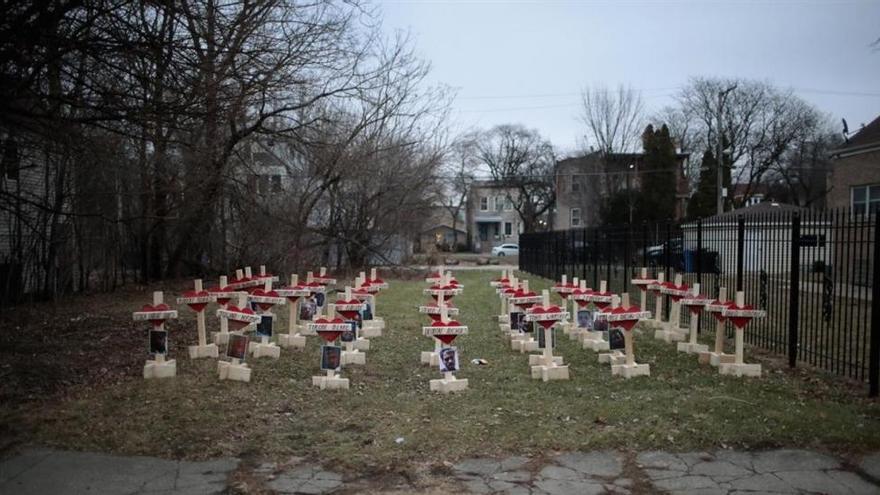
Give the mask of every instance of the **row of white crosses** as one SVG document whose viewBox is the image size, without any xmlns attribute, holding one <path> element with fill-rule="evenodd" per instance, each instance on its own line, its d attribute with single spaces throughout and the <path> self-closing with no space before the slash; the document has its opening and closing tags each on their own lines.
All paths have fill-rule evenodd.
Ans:
<svg viewBox="0 0 880 495">
<path fill-rule="evenodd" d="M 649 365 L 636 363 L 634 353 L 633 334 L 632 330 L 637 322 L 651 317 L 649 312 L 629 304 L 629 294 L 624 294 L 622 298 L 607 290 L 607 281 L 600 281 L 599 291 L 586 287 L 586 282 L 574 278 L 573 283 L 568 283 L 567 277 L 563 274 L 562 281 L 554 286 L 554 291 L 558 293 L 562 299 L 571 301 L 573 317 L 566 327 L 566 331 L 573 340 L 580 340 L 583 349 L 599 352 L 598 362 L 611 364 L 612 375 L 617 375 L 627 378 L 650 374 Z M 610 349 L 610 342 L 605 340 L 602 331 L 597 331 L 593 328 L 581 328 L 579 320 L 576 316 L 578 311 L 586 309 L 591 304 L 595 313 L 595 321 L 607 321 L 610 328 L 619 328 L 623 330 L 624 350 Z"/>
<path fill-rule="evenodd" d="M 655 338 L 668 342 L 681 341 L 677 345 L 677 351 L 698 355 L 700 363 L 718 367 L 720 374 L 740 376 L 761 376 L 761 368 L 760 364 L 748 364 L 743 362 L 744 332 L 745 328 L 752 319 L 766 317 L 766 312 L 745 304 L 743 291 L 736 292 L 736 301 L 727 301 L 727 288 L 719 288 L 719 299 L 713 300 L 700 293 L 700 284 L 694 284 L 693 289 L 683 284 L 681 274 L 677 274 L 674 283 L 665 282 L 663 273 L 658 274 L 657 279 L 648 279 L 646 268 L 642 268 L 640 277 L 631 281 L 643 291 L 642 308 L 645 308 L 647 291 L 651 291 L 655 296 L 655 321 L 661 328 L 655 332 Z M 700 312 L 704 310 L 712 314 L 716 321 L 716 332 L 713 350 L 709 351 L 708 346 L 697 342 L 697 328 Z M 735 353 L 732 355 L 724 353 L 724 325 L 729 320 L 735 327 Z M 684 330 L 679 327 L 681 306 L 685 306 L 689 312 L 689 328 Z M 669 321 L 662 322 L 663 295 L 669 296 L 671 303 Z"/>
<path fill-rule="evenodd" d="M 459 310 L 452 305 L 451 299 L 455 296 L 461 294 L 464 288 L 458 281 L 453 278 L 451 272 L 444 270 L 442 266 L 424 280 L 431 286 L 423 290 L 425 294 L 431 296 L 433 301 L 419 307 L 419 312 L 428 315 L 432 321 L 429 325 L 421 327 L 423 335 L 432 339 L 435 346 L 433 351 L 426 351 L 421 353 L 421 362 L 430 366 L 438 366 L 443 374 L 442 378 L 429 380 L 429 388 L 432 392 L 447 393 L 462 391 L 468 389 L 468 379 L 458 379 L 454 373 L 460 360 L 456 349 L 451 346 L 457 336 L 468 334 L 468 327 L 453 319 L 449 316 L 459 314 Z M 444 359 L 449 357 L 448 362 Z"/>
<path fill-rule="evenodd" d="M 501 303 L 501 313 L 498 317 L 499 326 L 504 336 L 510 339 L 511 348 L 522 353 L 539 350 L 541 339 L 544 344 L 540 354 L 529 354 L 530 373 L 532 377 L 543 381 L 558 380 L 566 380 L 570 378 L 569 369 L 562 357 L 553 355 L 554 341 L 553 327 L 568 320 L 569 314 L 564 308 L 550 304 L 550 292 L 546 289 L 540 295 L 530 290 L 528 280 L 519 280 L 512 271 L 503 270 L 500 279 L 489 282 L 497 290 Z M 528 323 L 534 323 L 537 331 L 542 332 L 544 338 L 534 339 L 523 327 Z"/>
<path fill-rule="evenodd" d="M 360 332 L 356 327 L 356 318 L 363 313 L 368 303 L 375 314 L 376 294 L 388 285 L 377 277 L 376 270 L 372 269 L 369 279 L 362 271 L 352 285 L 346 287 L 344 293 L 338 297 L 336 302 L 327 304 L 327 318 L 319 317 L 307 325 L 309 331 L 320 336 L 326 343 L 322 346 L 321 367 L 326 374 L 311 377 L 313 385 L 323 389 L 350 389 L 350 381 L 337 373 L 345 366 L 366 365 L 366 355 L 363 351 L 370 350 L 370 342 L 367 338 L 381 336 L 385 321 L 373 315 L 369 320 L 362 320 Z M 334 344 L 345 332 L 353 332 L 352 338 L 344 340 L 344 351 Z"/>
<path fill-rule="evenodd" d="M 336 282 L 326 275 L 326 268 L 321 268 L 321 276 L 313 278 L 310 271 L 305 286 L 298 286 L 296 274 L 291 277 L 291 286 L 277 291 L 272 289 L 272 285 L 279 277 L 266 273 L 265 266 L 261 266 L 257 276 L 253 275 L 250 266 L 236 271 L 235 278 L 230 282 L 226 276 L 221 276 L 217 287 L 206 292 L 201 279 L 194 281 L 194 290 L 185 292 L 176 302 L 190 306 L 197 314 L 198 344 L 188 348 L 190 358 L 219 357 L 218 346 L 230 344 L 230 336 L 238 335 L 267 317 L 270 325 L 273 317 L 271 307 L 291 302 L 289 334 L 279 339 L 283 347 L 303 348 L 305 344 L 304 338 L 298 340 L 300 328 L 296 321 L 296 300 L 326 291 L 323 284 Z M 137 321 L 148 320 L 154 323 L 154 331 L 164 331 L 164 320 L 177 317 L 177 312 L 169 309 L 163 302 L 163 292 L 155 292 L 153 305 L 146 305 L 132 316 Z M 176 376 L 176 361 L 165 359 L 166 349 L 157 352 L 154 360 L 147 361 L 144 370 L 145 379 Z M 219 378 L 243 381 L 250 381 L 250 370 L 244 362 L 242 354 L 235 354 L 242 357 L 231 357 L 230 361 L 218 361 Z M 241 346 L 255 357 L 268 357 L 277 359 L 280 355 L 280 348 L 269 340 L 268 335 L 262 335 L 260 342 L 249 342 L 236 338 L 233 346 L 236 350 Z M 220 323 L 220 332 L 214 332 L 212 344 L 207 342 L 205 315 L 207 305 L 215 301 L 219 306 L 217 313 Z M 254 313 L 248 306 L 248 301 L 259 308 L 259 313 Z M 235 299 L 235 304 L 230 304 Z"/>
</svg>

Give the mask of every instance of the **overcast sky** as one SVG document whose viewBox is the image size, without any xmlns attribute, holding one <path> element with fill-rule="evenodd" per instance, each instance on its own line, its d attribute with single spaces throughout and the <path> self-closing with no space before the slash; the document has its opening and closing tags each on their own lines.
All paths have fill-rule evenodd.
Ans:
<svg viewBox="0 0 880 495">
<path fill-rule="evenodd" d="M 873 51 L 870 44 L 880 37 L 880 0 L 692 1 L 600 1 L 381 1 L 385 29 L 410 31 L 419 54 L 432 63 L 431 82 L 445 84 L 457 89 L 453 121 L 458 128 L 487 128 L 500 123 L 520 123 L 540 131 L 563 155 L 577 150 L 584 131 L 577 118 L 580 88 L 590 84 L 614 86 L 621 83 L 641 90 L 649 111 L 672 103 L 672 94 L 693 76 L 731 76 L 765 80 L 794 91 L 837 119 L 846 118 L 852 130 L 880 115 L 880 51 Z"/>
</svg>

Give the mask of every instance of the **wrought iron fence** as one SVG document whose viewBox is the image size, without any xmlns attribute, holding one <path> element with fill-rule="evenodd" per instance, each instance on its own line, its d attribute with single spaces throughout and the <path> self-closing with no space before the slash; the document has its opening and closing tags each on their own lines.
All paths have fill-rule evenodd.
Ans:
<svg viewBox="0 0 880 495">
<path fill-rule="evenodd" d="M 603 279 L 613 293 L 630 292 L 632 300 L 638 302 L 642 294 L 629 283 L 643 267 L 647 267 L 652 277 L 663 271 L 668 281 L 679 273 L 688 285 L 701 284 L 701 292 L 716 298 L 720 287 L 744 291 L 747 303 L 768 311 L 768 318 L 753 321 L 745 337 L 749 343 L 787 356 L 791 368 L 800 361 L 854 379 L 869 382 L 870 396 L 877 396 L 880 385 L 880 267 L 875 261 L 880 257 L 880 215 L 855 214 L 849 210 L 809 211 L 765 211 L 748 214 L 729 213 L 693 222 L 593 227 L 543 233 L 527 233 L 520 236 L 520 270 L 558 281 L 562 274 L 580 278 L 596 289 Z M 709 328 L 708 314 L 701 317 L 700 327 Z"/>
</svg>

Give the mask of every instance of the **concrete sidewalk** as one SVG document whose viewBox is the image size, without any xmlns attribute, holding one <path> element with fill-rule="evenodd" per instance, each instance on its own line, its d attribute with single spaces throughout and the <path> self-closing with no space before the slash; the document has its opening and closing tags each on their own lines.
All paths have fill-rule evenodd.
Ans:
<svg viewBox="0 0 880 495">
<path fill-rule="evenodd" d="M 235 458 L 201 462 L 173 461 L 146 457 L 133 457 L 39 449 L 28 449 L 0 462 L 0 494 L 197 494 L 265 492 L 287 494 L 373 493 L 470 493 L 483 494 L 566 495 L 659 493 L 705 495 L 821 493 L 826 494 L 880 494 L 880 454 L 868 456 L 851 465 L 836 457 L 803 450 L 781 450 L 750 452 L 723 450 L 714 452 L 684 453 L 648 452 L 632 455 L 614 451 L 560 454 L 540 461 L 524 457 L 466 459 L 456 464 L 444 464 L 427 472 L 407 477 L 396 484 L 364 477 L 345 476 L 302 461 L 282 466 L 266 462 L 254 468 L 243 468 Z M 236 469 L 249 483 L 230 487 L 230 479 Z"/>
</svg>

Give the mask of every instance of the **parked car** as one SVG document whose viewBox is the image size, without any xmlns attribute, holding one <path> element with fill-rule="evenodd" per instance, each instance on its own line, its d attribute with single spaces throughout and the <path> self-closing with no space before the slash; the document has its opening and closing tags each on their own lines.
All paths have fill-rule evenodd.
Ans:
<svg viewBox="0 0 880 495">
<path fill-rule="evenodd" d="M 650 266 L 661 266 L 665 265 L 666 261 L 667 242 L 646 248 L 646 258 Z M 669 246 L 669 262 L 672 267 L 679 269 L 683 269 L 682 246 L 682 238 L 673 238 L 668 242 Z"/>
<path fill-rule="evenodd" d="M 492 256 L 517 256 L 519 253 L 519 248 L 517 244 L 501 244 L 503 245 L 493 247 L 491 252 Z"/>
</svg>

